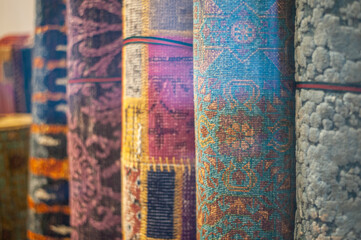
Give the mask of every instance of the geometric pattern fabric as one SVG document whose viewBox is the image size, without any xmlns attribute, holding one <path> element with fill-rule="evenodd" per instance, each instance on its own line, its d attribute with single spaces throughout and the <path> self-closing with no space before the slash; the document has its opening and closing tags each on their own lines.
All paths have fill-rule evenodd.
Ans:
<svg viewBox="0 0 361 240">
<path fill-rule="evenodd" d="M 123 64 L 124 74 L 122 116 L 122 214 L 124 239 L 196 239 L 195 204 L 195 168 L 193 90 L 193 67 L 191 43 L 192 39 L 192 0 L 162 0 L 158 1 L 124 0 L 124 44 Z"/>
<path fill-rule="evenodd" d="M 293 1 L 277 0 L 260 1 L 246 0 L 239 1 L 203 0 L 195 0 L 194 5 L 194 63 L 195 119 L 197 170 L 197 238 L 202 239 L 291 239 L 293 235 L 293 223 L 295 206 L 294 155 L 294 109 L 293 46 Z"/>
</svg>

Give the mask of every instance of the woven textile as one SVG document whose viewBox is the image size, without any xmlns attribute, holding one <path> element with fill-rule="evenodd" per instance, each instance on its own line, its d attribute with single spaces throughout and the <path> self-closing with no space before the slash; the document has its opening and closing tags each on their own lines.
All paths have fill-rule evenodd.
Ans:
<svg viewBox="0 0 361 240">
<path fill-rule="evenodd" d="M 12 67 L 12 60 L 11 47 L 7 44 L 2 44 L 0 47 L 0 113 L 15 113 L 16 109 L 15 104 L 15 96 L 14 83 Z"/>
<path fill-rule="evenodd" d="M 193 91 L 193 75 L 192 46 L 192 0 L 159 0 L 155 1 L 145 0 L 125 0 L 124 5 L 124 76 L 123 103 L 122 112 L 123 116 L 122 153 L 122 211 L 124 239 L 195 239 L 195 170 Z"/>
<path fill-rule="evenodd" d="M 14 64 L 15 90 L 15 97 L 16 113 L 30 113 L 31 109 L 31 49 L 30 47 L 25 45 L 20 45 L 22 46 L 17 46 L 13 48 Z"/>
<path fill-rule="evenodd" d="M 31 110 L 31 98 L 32 88 L 31 84 L 32 72 L 32 46 L 26 46 L 20 50 L 19 56 L 21 59 L 21 65 L 23 81 L 23 85 L 25 102 L 25 112 L 30 114 Z"/>
<path fill-rule="evenodd" d="M 31 64 L 31 56 L 23 56 L 23 50 L 27 48 L 27 44 L 29 41 L 29 37 L 25 35 L 23 36 L 17 36 L 18 42 L 12 45 L 13 67 L 14 80 L 15 102 L 15 109 L 17 113 L 26 113 L 26 112 L 30 113 L 30 106 L 31 102 L 30 100 L 31 82 L 31 78 L 29 78 L 29 72 L 31 74 L 31 69 L 26 68 L 26 61 Z"/>
<path fill-rule="evenodd" d="M 121 130 L 121 65 L 122 33 L 121 0 L 69 0 L 68 15 L 68 59 L 69 81 L 68 88 L 69 110 L 69 122 L 68 147 L 71 177 L 70 194 L 72 239 L 100 239 L 122 239 L 121 227 L 120 162 Z"/>
<path fill-rule="evenodd" d="M 293 44 L 293 1 L 279 0 L 256 1 L 252 0 L 195 0 L 194 5 L 194 59 L 195 63 L 194 78 L 196 113 L 195 123 L 197 159 L 197 234 L 199 239 L 292 239 L 293 234 L 294 208 L 294 143 Z"/>
<path fill-rule="evenodd" d="M 33 73 L 32 84 L 33 88 L 32 99 L 32 108 L 33 124 L 31 128 L 31 156 L 29 161 L 28 230 L 27 235 L 29 240 L 48 239 L 62 239 L 70 237 L 69 218 L 70 211 L 68 204 L 68 180 L 69 170 L 66 149 L 66 92 L 66 52 L 65 13 L 65 3 L 61 0 L 36 0 L 36 24 L 33 57 Z"/>
<path fill-rule="evenodd" d="M 21 240 L 26 239 L 26 226 L 27 204 L 26 198 L 27 192 L 27 186 L 28 172 L 27 164 L 29 156 L 29 132 L 31 121 L 31 117 L 27 115 L 12 115 L 4 116 L 0 115 L 0 194 L 0 239 L 13 240 Z"/>
<path fill-rule="evenodd" d="M 29 74 L 31 74 L 31 69 L 27 68 L 24 61 L 30 61 L 30 58 L 23 58 L 23 49 L 25 49 L 30 37 L 26 35 L 10 35 L 0 39 L 0 109 L 0 113 L 13 113 L 17 112 L 20 113 L 29 112 L 30 98 L 29 100 L 30 88 L 30 83 Z"/>
<path fill-rule="evenodd" d="M 360 191 L 361 187 L 361 149 L 361 56 L 361 21 L 360 14 L 361 0 L 341 1 L 315 1 L 297 0 L 296 32 L 298 36 L 296 43 L 296 103 L 297 169 L 297 206 L 295 239 L 361 239 Z"/>
</svg>

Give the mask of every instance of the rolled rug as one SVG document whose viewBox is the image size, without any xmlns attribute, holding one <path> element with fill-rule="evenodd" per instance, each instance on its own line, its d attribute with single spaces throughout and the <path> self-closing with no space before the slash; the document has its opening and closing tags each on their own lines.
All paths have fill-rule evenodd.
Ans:
<svg viewBox="0 0 361 240">
<path fill-rule="evenodd" d="M 361 76 L 361 0 L 341 1 L 313 1 L 297 0 L 296 31 L 296 110 L 297 164 L 296 168 L 297 178 L 297 206 L 295 239 L 361 239 L 361 216 L 360 212 L 361 200 L 360 196 L 361 180 Z"/>
<path fill-rule="evenodd" d="M 24 84 L 25 106 L 25 112 L 27 113 L 31 113 L 31 98 L 32 88 L 31 84 L 32 72 L 32 51 L 33 47 L 32 45 L 30 46 L 25 46 L 25 47 L 21 49 L 21 53 L 22 71 L 22 75 L 24 80 Z"/>
<path fill-rule="evenodd" d="M 27 36 L 24 36 L 24 40 L 20 43 L 13 46 L 12 54 L 13 58 L 15 90 L 15 95 L 16 113 L 30 113 L 31 97 L 31 53 L 31 49 L 32 45 L 31 38 Z"/>
<path fill-rule="evenodd" d="M 67 130 L 66 121 L 66 84 L 67 80 L 66 67 L 66 43 L 65 20 L 65 5 L 63 0 L 36 0 L 36 24 L 33 54 L 32 99 L 32 108 L 33 124 L 31 128 L 31 148 L 29 164 L 28 225 L 27 236 L 29 240 L 49 239 L 53 240 L 70 238 L 69 216 L 70 212 L 69 206 L 68 181 L 69 174 L 68 159 L 66 149 L 66 134 Z"/>
<path fill-rule="evenodd" d="M 195 204 L 195 170 L 193 90 L 192 29 L 192 0 L 159 0 L 155 1 L 127 0 L 124 3 L 124 32 L 123 67 L 124 71 L 122 119 L 123 132 L 122 137 L 122 214 L 124 239 L 196 239 Z"/>
<path fill-rule="evenodd" d="M 31 117 L 30 115 L 20 114 L 12 115 L 0 115 L 0 194 L 0 239 L 13 240 L 21 240 L 26 239 L 26 227 L 27 205 L 26 197 L 27 195 L 28 169 L 29 148 Z"/>
<path fill-rule="evenodd" d="M 252 0 L 233 1 L 213 0 L 194 0 L 194 66 L 195 114 L 197 169 L 197 239 L 292 239 L 294 226 L 295 193 L 294 114 L 293 37 L 294 6 L 293 1 L 281 0 L 256 1 Z"/>
<path fill-rule="evenodd" d="M 6 114 L 15 113 L 15 93 L 13 84 L 11 83 L 0 82 L 0 113 L 2 114 Z M 1 52 L 0 54 L 1 56 Z"/>
<path fill-rule="evenodd" d="M 16 112 L 15 96 L 15 89 L 13 69 L 13 64 L 12 66 L 13 61 L 12 48 L 9 42 L 10 40 L 5 37 L 0 40 L 0 114 L 7 114 Z"/>
<path fill-rule="evenodd" d="M 68 122 L 69 126 L 68 143 L 68 148 L 70 164 L 70 191 L 71 221 L 72 230 L 71 238 L 75 240 L 122 239 L 121 222 L 121 198 L 120 191 L 121 187 L 120 168 L 121 126 L 121 73 L 122 37 L 121 0 L 68 0 L 68 9 L 67 13 L 68 25 L 68 70 L 69 76 L 68 93 L 69 107 Z"/>
<path fill-rule="evenodd" d="M 31 79 L 27 78 L 26 80 L 26 75 L 29 74 L 29 69 L 24 68 L 23 60 L 22 55 L 22 50 L 30 44 L 30 37 L 26 35 L 15 34 L 6 36 L 0 39 L 0 91 L 2 96 L 0 98 L 0 113 L 22 113 L 28 112 L 27 108 L 26 94 L 28 91 L 27 85 Z"/>
</svg>

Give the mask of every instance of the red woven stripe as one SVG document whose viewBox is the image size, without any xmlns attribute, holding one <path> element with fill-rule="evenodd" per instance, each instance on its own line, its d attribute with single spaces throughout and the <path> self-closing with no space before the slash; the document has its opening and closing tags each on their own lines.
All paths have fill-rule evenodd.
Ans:
<svg viewBox="0 0 361 240">
<path fill-rule="evenodd" d="M 316 84 L 299 84 L 298 83 L 297 88 L 302 88 L 319 89 L 327 90 L 342 91 L 359 92 L 361 93 L 361 87 L 345 86 L 332 85 Z"/>
</svg>

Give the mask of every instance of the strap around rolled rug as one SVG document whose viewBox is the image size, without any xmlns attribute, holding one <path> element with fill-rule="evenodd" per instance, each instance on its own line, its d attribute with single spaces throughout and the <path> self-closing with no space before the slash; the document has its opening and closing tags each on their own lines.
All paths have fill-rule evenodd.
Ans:
<svg viewBox="0 0 361 240">
<path fill-rule="evenodd" d="M 69 75 L 68 92 L 69 110 L 68 123 L 69 127 L 68 142 L 68 148 L 70 164 L 70 181 L 71 225 L 73 229 L 71 236 L 73 240 L 101 239 L 118 240 L 122 239 L 121 224 L 121 198 L 120 191 L 121 185 L 120 168 L 121 126 L 121 80 L 122 28 L 121 14 L 122 5 L 120 0 L 69 0 L 67 13 L 68 25 L 68 71 Z"/>
<path fill-rule="evenodd" d="M 31 127 L 31 149 L 29 163 L 28 216 L 28 225 L 27 236 L 28 240 L 49 239 L 66 239 L 70 237 L 69 217 L 70 213 L 68 196 L 69 192 L 68 188 L 69 168 L 66 147 L 66 136 L 67 130 L 66 111 L 67 107 L 66 98 L 66 83 L 67 79 L 66 62 L 66 47 L 67 41 L 65 25 L 65 5 L 63 0 L 36 0 L 36 21 L 33 54 L 32 101 L 32 111 L 33 123 Z"/>
<path fill-rule="evenodd" d="M 196 238 L 195 205 L 195 170 L 193 90 L 192 32 L 192 0 L 163 0 L 157 1 L 125 0 L 124 5 L 124 67 L 123 101 L 122 170 L 122 211 L 124 239 L 179 239 L 190 240 Z"/>
<path fill-rule="evenodd" d="M 26 239 L 26 225 L 27 203 L 28 168 L 29 149 L 31 116 L 23 114 L 0 115 L 0 190 L 1 194 L 0 199 L 0 239 L 15 240 L 21 240 Z"/>
<path fill-rule="evenodd" d="M 297 207 L 295 239 L 361 239 L 361 216 L 360 211 L 361 163 L 361 35 L 360 0 L 348 1 L 309 1 L 297 0 L 296 31 L 298 36 L 296 43 L 296 102 L 297 170 Z"/>
<path fill-rule="evenodd" d="M 295 182 L 294 169 L 295 164 L 294 147 L 294 115 L 293 20 L 293 1 L 281 0 L 256 1 L 252 0 L 235 1 L 213 0 L 195 0 L 194 5 L 194 62 L 195 116 L 197 156 L 197 239 L 292 239 L 293 235 Z"/>
</svg>

